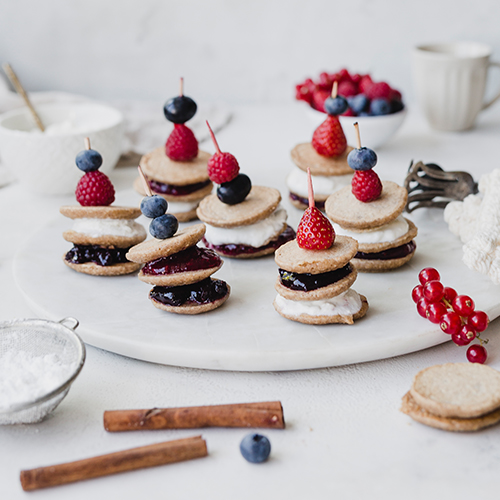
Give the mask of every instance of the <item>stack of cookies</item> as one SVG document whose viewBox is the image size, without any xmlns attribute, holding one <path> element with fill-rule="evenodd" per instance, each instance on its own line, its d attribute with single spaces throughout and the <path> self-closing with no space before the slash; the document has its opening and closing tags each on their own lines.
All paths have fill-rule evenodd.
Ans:
<svg viewBox="0 0 500 500">
<path fill-rule="evenodd" d="M 495 424 L 500 421 L 500 373 L 490 367 L 476 363 L 450 363 L 441 365 L 436 365 L 420 371 L 415 377 L 410 391 L 403 397 L 401 411 L 420 423 L 433 427 L 450 431 L 475 431 Z"/>
<path fill-rule="evenodd" d="M 154 286 L 150 292 L 149 297 L 155 307 L 170 312 L 191 315 L 206 312 L 220 307 L 229 297 L 230 289 L 226 282 L 211 277 L 222 265 L 222 260 L 213 251 L 198 247 L 197 243 L 204 237 L 205 229 L 204 224 L 197 224 L 177 232 L 172 236 L 161 239 L 154 238 L 131 248 L 127 254 L 128 259 L 144 266 L 139 274 L 139 279 Z"/>
</svg>

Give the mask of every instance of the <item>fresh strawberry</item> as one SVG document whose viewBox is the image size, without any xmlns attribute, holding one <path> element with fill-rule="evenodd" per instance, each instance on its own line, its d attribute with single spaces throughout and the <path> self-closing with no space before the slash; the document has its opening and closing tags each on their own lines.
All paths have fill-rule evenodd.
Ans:
<svg viewBox="0 0 500 500">
<path fill-rule="evenodd" d="M 319 209 L 314 206 L 314 198 L 310 171 L 308 168 L 308 182 L 309 206 L 304 213 L 299 223 L 296 234 L 297 243 L 299 247 L 308 250 L 324 250 L 329 248 L 333 245 L 335 238 L 335 233 L 332 225 L 328 219 L 323 215 Z"/>
<path fill-rule="evenodd" d="M 77 185 L 76 191 L 75 193 L 77 201 L 83 206 L 109 206 L 115 199 L 115 190 L 110 180 L 106 175 L 99 171 L 90 171 L 83 175 Z"/>
<path fill-rule="evenodd" d="M 370 75 L 367 74 L 362 76 L 359 82 L 359 92 L 362 93 L 366 94 L 368 89 L 373 83 L 372 79 L 371 79 Z"/>
<path fill-rule="evenodd" d="M 367 88 L 366 93 L 367 97 L 371 99 L 390 99 L 392 92 L 391 87 L 385 82 L 372 83 L 373 84 Z"/>
<path fill-rule="evenodd" d="M 351 81 L 349 80 L 344 80 L 339 83 L 338 90 L 338 94 L 343 96 L 345 97 L 349 97 L 354 96 L 358 94 L 358 86 Z"/>
<path fill-rule="evenodd" d="M 313 108 L 319 111 L 325 112 L 324 104 L 327 98 L 330 97 L 331 89 L 330 91 L 324 90 L 318 90 L 313 94 L 312 103 Z"/>
<path fill-rule="evenodd" d="M 174 128 L 167 140 L 165 146 L 166 155 L 173 161 L 189 161 L 197 157 L 198 153 L 198 142 L 192 131 L 184 124 L 174 124 Z"/>
<path fill-rule="evenodd" d="M 347 147 L 347 141 L 340 123 L 338 117 L 334 116 L 328 116 L 324 122 L 315 130 L 312 140 L 312 145 L 314 148 L 320 155 L 328 157 L 334 157 L 339 156 L 344 153 Z"/>
<path fill-rule="evenodd" d="M 324 72 L 319 75 L 318 88 L 320 90 L 325 90 L 329 92 L 331 92 L 333 82 L 328 73 Z"/>
<path fill-rule="evenodd" d="M 212 130 L 207 120 L 207 124 L 211 137 L 216 149 L 216 153 L 208 160 L 207 167 L 209 177 L 214 183 L 221 184 L 229 182 L 236 178 L 239 172 L 239 166 L 238 162 L 234 156 L 227 152 L 221 152 Z"/>
<path fill-rule="evenodd" d="M 370 169 L 371 170 L 358 170 L 354 173 L 351 184 L 353 195 L 360 201 L 365 203 L 374 201 L 379 198 L 382 192 L 382 184 L 377 173 Z"/>
</svg>

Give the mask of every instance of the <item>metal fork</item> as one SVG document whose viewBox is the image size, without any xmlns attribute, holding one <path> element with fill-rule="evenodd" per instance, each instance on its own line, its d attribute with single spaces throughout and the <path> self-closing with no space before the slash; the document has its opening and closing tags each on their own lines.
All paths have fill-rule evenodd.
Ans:
<svg viewBox="0 0 500 500">
<path fill-rule="evenodd" d="M 420 161 L 414 164 L 412 159 L 409 167 L 407 175 L 404 182 L 404 186 L 407 190 L 409 195 L 405 209 L 408 213 L 422 207 L 444 208 L 449 202 L 454 200 L 461 201 L 470 194 L 476 194 L 478 191 L 478 185 L 469 173 L 459 171 L 447 172 L 437 165 L 432 163 L 426 164 Z"/>
</svg>

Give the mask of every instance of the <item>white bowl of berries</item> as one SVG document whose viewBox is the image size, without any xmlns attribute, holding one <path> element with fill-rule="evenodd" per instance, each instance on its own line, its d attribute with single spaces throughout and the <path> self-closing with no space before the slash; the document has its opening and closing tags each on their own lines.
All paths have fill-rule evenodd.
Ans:
<svg viewBox="0 0 500 500">
<path fill-rule="evenodd" d="M 338 82 L 338 94 L 346 98 L 349 106 L 346 112 L 339 117 L 340 121 L 349 144 L 356 144 L 356 139 L 354 123 L 358 122 L 363 145 L 374 149 L 378 148 L 390 140 L 396 133 L 403 123 L 407 113 L 406 107 L 403 103 L 401 93 L 385 82 L 374 82 L 368 74 L 350 74 L 345 68 L 334 74 L 321 73 L 316 82 L 309 78 L 296 86 L 296 99 L 305 102 L 307 114 L 315 127 L 319 126 L 325 119 L 327 115 L 324 111 L 324 102 L 331 94 L 334 80 Z"/>
<path fill-rule="evenodd" d="M 21 108 L 11 111 L 0 116 L 0 152 L 1 160 L 25 188 L 30 191 L 45 194 L 67 194 L 74 191 L 81 174 L 74 164 L 76 155 L 85 148 L 84 138 L 89 137 L 93 147 L 102 154 L 103 160 L 101 171 L 107 173 L 113 169 L 121 154 L 124 130 L 123 125 L 123 115 L 117 110 L 108 106 L 90 102 L 86 103 L 46 104 L 37 106 L 37 111 L 45 128 L 45 132 L 41 132 L 35 125 L 27 108 Z"/>
</svg>

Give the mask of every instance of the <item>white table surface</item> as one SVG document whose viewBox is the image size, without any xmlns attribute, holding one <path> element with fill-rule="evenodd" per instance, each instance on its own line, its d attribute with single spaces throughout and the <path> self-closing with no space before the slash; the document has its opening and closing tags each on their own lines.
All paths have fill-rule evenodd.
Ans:
<svg viewBox="0 0 500 500">
<path fill-rule="evenodd" d="M 239 454 L 239 441 L 250 431 L 243 429 L 204 429 L 201 433 L 208 443 L 208 458 L 122 474 L 30 493 L 39 499 L 135 498 L 153 496 L 184 499 L 325 498 L 464 498 L 498 499 L 498 470 L 500 466 L 500 426 L 471 434 L 455 434 L 424 427 L 398 411 L 401 399 L 417 371 L 433 364 L 465 361 L 465 349 L 448 343 L 420 352 L 391 359 L 337 368 L 275 373 L 218 372 L 165 366 L 137 361 L 88 346 L 86 364 L 69 393 L 50 418 L 39 424 L 0 427 L 0 498 L 8 500 L 27 497 L 19 485 L 19 470 L 69 461 L 176 438 L 198 435 L 198 431 L 160 431 L 108 434 L 102 428 L 102 413 L 107 409 L 197 405 L 272 400 L 282 400 L 287 426 L 286 430 L 261 431 L 271 439 L 272 454 L 268 464 L 249 465 Z M 379 151 L 379 176 L 401 182 L 411 159 L 436 162 L 447 170 L 468 170 L 476 177 L 500 166 L 498 147 L 500 132 L 500 108 L 483 113 L 475 130 L 459 134 L 432 133 L 414 109 L 396 138 Z M 307 140 L 313 132 L 298 104 L 284 107 L 236 107 L 234 121 L 218 136 L 220 147 L 233 153 L 255 184 L 266 184 L 265 176 L 252 175 L 251 165 L 265 163 L 286 173 L 291 165 L 288 153 L 295 143 Z M 33 316 L 16 288 L 12 272 L 12 259 L 24 240 L 57 214 L 59 205 L 71 202 L 71 197 L 44 197 L 26 193 L 15 184 L 0 189 L 0 320 Z M 500 324 L 496 320 L 487 329 L 489 365 L 500 370 Z M 115 171 L 112 178 L 117 189 L 127 189 L 136 172 L 126 168 Z"/>
</svg>

